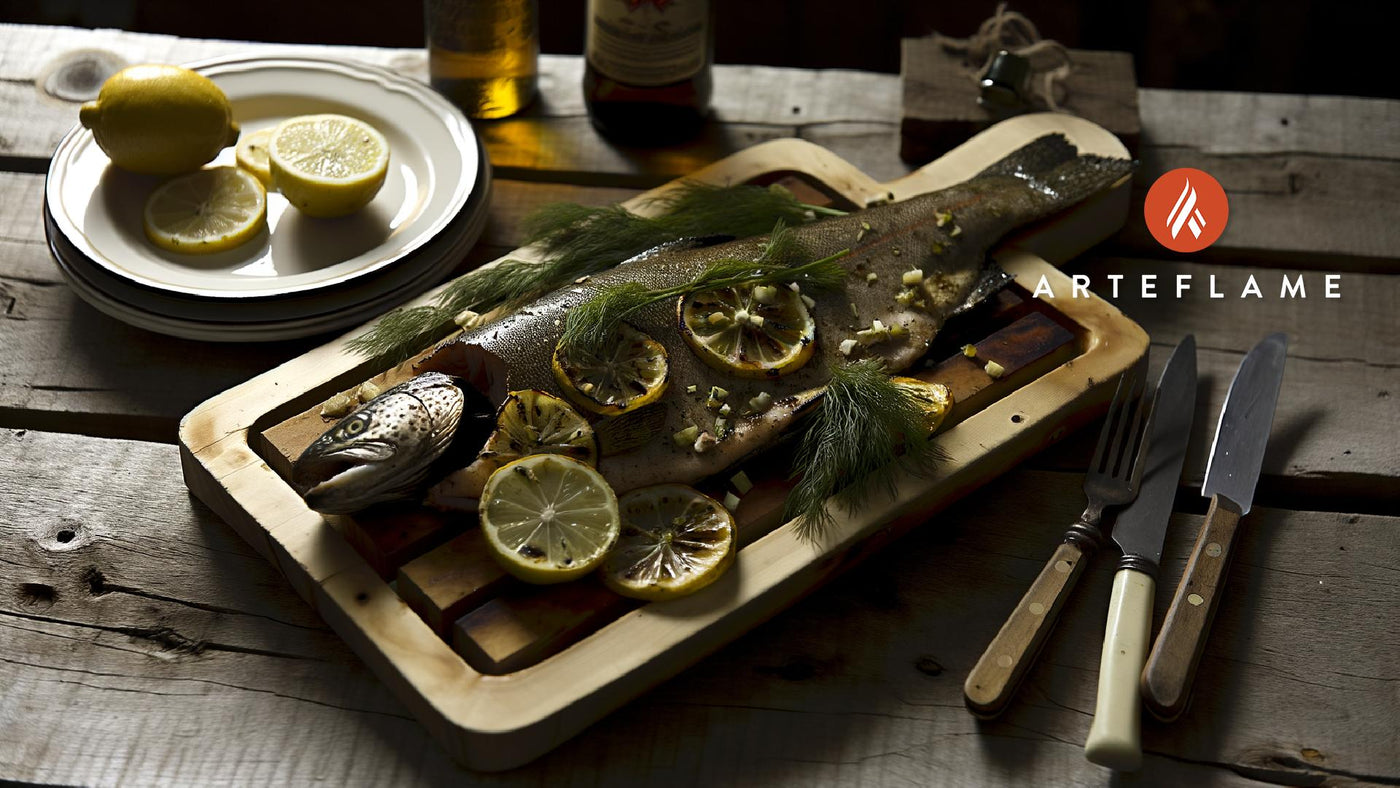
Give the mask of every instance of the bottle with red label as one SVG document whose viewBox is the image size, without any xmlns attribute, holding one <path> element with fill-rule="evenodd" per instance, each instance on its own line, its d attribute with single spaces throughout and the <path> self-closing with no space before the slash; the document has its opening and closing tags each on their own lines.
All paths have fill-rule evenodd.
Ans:
<svg viewBox="0 0 1400 788">
<path fill-rule="evenodd" d="M 704 123 L 712 95 L 713 11 L 711 0 L 588 0 L 583 89 L 592 124 L 608 137 L 632 144 L 665 144 L 693 136 Z"/>
</svg>

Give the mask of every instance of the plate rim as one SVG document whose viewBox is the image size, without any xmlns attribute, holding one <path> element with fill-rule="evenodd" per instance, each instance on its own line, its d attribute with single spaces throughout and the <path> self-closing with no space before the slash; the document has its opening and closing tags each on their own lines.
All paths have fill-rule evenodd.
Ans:
<svg viewBox="0 0 1400 788">
<path fill-rule="evenodd" d="M 267 68 L 308 69 L 331 73 L 409 96 L 442 119 L 462 163 L 462 177 L 454 184 L 448 208 L 440 213 L 414 240 L 383 259 L 333 277 L 299 285 L 235 291 L 170 284 L 136 274 L 116 264 L 96 250 L 74 224 L 57 195 L 62 179 L 56 172 L 77 144 L 93 133 L 78 122 L 60 139 L 45 175 L 45 204 L 54 216 L 54 223 L 66 240 L 107 274 L 147 291 L 186 298 L 222 302 L 273 300 L 344 286 L 404 260 L 442 232 L 461 213 L 478 187 L 489 161 L 476 129 L 459 109 L 425 83 L 369 63 L 293 55 L 234 54 L 192 61 L 181 66 L 208 76 Z"/>
</svg>

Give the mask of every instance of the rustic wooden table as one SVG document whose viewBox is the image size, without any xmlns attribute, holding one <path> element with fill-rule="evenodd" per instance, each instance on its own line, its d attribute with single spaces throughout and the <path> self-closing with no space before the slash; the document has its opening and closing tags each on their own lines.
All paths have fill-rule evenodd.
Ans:
<svg viewBox="0 0 1400 788">
<path fill-rule="evenodd" d="M 1083 760 L 1113 559 L 1099 556 L 1011 711 L 996 723 L 979 723 L 962 708 L 961 680 L 1083 504 L 1079 486 L 1093 436 L 1082 431 L 944 513 L 846 576 L 522 770 L 489 777 L 462 772 L 267 563 L 185 490 L 174 445 L 178 418 L 202 400 L 325 340 L 250 346 L 205 345 L 150 334 L 107 318 L 73 296 L 48 256 L 40 212 L 48 156 L 76 119 L 76 104 L 60 97 L 84 80 L 84 57 L 181 63 L 224 54 L 302 52 L 361 60 L 424 76 L 422 51 L 274 46 L 56 28 L 0 26 L 0 689 L 0 777 L 45 784 L 466 783 L 492 784 L 1102 784 L 1111 776 Z M 1191 273 L 1197 283 L 1182 301 L 1125 293 L 1114 301 L 1148 330 L 1158 351 L 1195 332 L 1210 394 L 1199 410 L 1183 484 L 1199 485 L 1217 412 L 1240 355 L 1269 330 L 1290 332 L 1290 358 L 1254 513 L 1244 529 L 1225 602 L 1202 663 L 1193 708 L 1175 725 L 1144 723 L 1145 768 L 1123 784 L 1400 784 L 1400 406 L 1400 101 L 1143 90 L 1138 199 L 1158 173 L 1189 164 L 1212 172 L 1231 195 L 1230 228 L 1210 251 L 1186 258 L 1161 251 L 1136 215 L 1120 237 L 1069 266 L 1106 292 L 1109 274 L 1157 273 L 1162 284 Z M 520 216 L 547 200 L 611 203 L 758 141 L 796 135 L 824 145 L 881 180 L 909 170 L 898 157 L 899 80 L 889 75 L 720 66 L 716 71 L 716 122 L 700 142 L 642 154 L 612 147 L 593 133 L 581 104 L 579 57 L 544 57 L 541 102 L 524 117 L 481 126 L 497 175 L 489 228 L 461 271 L 517 246 Z M 1205 506 L 1185 488 L 1167 543 L 1156 605 L 1160 622 Z M 1305 274 L 1308 299 L 1277 299 L 1280 276 Z M 1342 299 L 1321 299 L 1322 272 L 1342 272 Z M 1233 297 L 1253 273 L 1267 297 L 1245 302 Z M 1204 283 L 1213 274 L 1230 297 L 1211 301 Z"/>
</svg>

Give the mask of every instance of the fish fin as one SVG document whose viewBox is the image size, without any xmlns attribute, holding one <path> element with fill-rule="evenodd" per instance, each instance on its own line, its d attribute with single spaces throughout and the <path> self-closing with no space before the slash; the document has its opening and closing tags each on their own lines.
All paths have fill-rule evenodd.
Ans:
<svg viewBox="0 0 1400 788">
<path fill-rule="evenodd" d="M 658 402 L 613 418 L 603 420 L 593 425 L 595 436 L 598 442 L 600 454 L 604 456 L 619 454 L 635 449 L 651 441 L 656 440 L 664 427 L 668 409 L 664 402 Z"/>
<path fill-rule="evenodd" d="M 999 292 L 1016 279 L 1014 276 L 1003 270 L 996 262 L 988 260 L 977 281 L 972 287 L 964 301 L 951 312 L 950 316 L 959 315 L 972 310 Z"/>
<path fill-rule="evenodd" d="M 1081 153 L 1062 133 L 1050 133 L 1033 140 L 985 169 L 973 179 L 1013 177 L 1023 182 L 1042 211 L 1050 212 L 1078 202 L 1106 188 L 1132 173 L 1136 166 L 1133 160 Z"/>
<path fill-rule="evenodd" d="M 619 263 L 619 267 L 637 263 L 664 252 L 682 251 L 713 246 L 736 240 L 736 236 L 719 234 L 713 234 L 704 236 L 689 236 L 659 244 L 641 252 Z"/>
</svg>

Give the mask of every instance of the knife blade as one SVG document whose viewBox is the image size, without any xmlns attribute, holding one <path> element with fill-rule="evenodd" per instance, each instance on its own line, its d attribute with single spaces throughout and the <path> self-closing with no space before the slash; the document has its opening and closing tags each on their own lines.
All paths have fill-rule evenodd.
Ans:
<svg viewBox="0 0 1400 788">
<path fill-rule="evenodd" d="M 1185 712 L 1196 670 L 1228 575 L 1234 537 L 1241 517 L 1250 510 L 1280 391 L 1287 349 L 1287 336 L 1279 332 L 1265 337 L 1246 355 L 1231 385 L 1221 414 L 1201 493 L 1211 501 L 1205 520 L 1141 677 L 1141 689 L 1145 705 L 1157 718 L 1171 722 Z"/>
<path fill-rule="evenodd" d="M 1095 713 L 1085 746 L 1086 757 L 1093 763 L 1124 771 L 1136 770 L 1141 764 L 1139 678 L 1145 660 L 1150 633 L 1155 578 L 1194 419 L 1197 380 L 1195 339 L 1188 334 L 1177 346 L 1164 369 L 1156 389 L 1148 430 L 1147 456 L 1137 499 L 1116 517 L 1111 536 L 1123 553 L 1113 585 L 1102 650 Z"/>
</svg>

